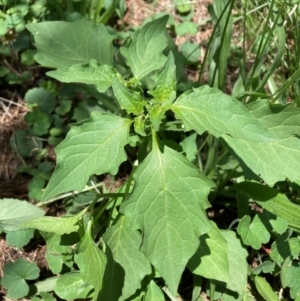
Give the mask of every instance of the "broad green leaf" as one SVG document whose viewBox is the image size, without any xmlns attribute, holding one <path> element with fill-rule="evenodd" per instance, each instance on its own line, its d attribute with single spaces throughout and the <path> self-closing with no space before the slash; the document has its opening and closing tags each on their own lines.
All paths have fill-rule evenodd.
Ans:
<svg viewBox="0 0 300 301">
<path fill-rule="evenodd" d="M 222 138 L 225 140 L 230 149 L 237 157 L 241 164 L 244 164 L 250 168 L 253 172 L 261 177 L 269 186 L 273 186 L 278 181 L 285 181 L 287 178 L 292 182 L 300 183 L 300 176 L 299 172 L 300 168 L 300 139 L 295 137 L 291 137 L 273 142 L 269 141 L 261 142 L 254 142 L 247 139 L 235 139 L 225 134 Z"/>
<path fill-rule="evenodd" d="M 148 91 L 154 98 L 154 102 L 164 104 L 172 104 L 176 97 L 176 68 L 174 56 L 171 51 L 163 68 L 152 76 L 153 81 L 156 85 L 154 89 Z"/>
<path fill-rule="evenodd" d="M 180 23 L 175 27 L 175 31 L 177 36 L 191 35 L 195 35 L 198 31 L 198 27 L 197 23 L 190 21 L 185 21 L 181 23 Z"/>
<path fill-rule="evenodd" d="M 222 232 L 222 236 L 223 235 L 227 242 L 228 250 L 227 255 L 228 253 L 229 271 L 229 280 L 225 283 L 226 289 L 228 289 L 236 292 L 240 295 L 243 295 L 244 290 L 247 283 L 247 273 L 248 265 L 246 260 L 248 253 L 246 249 L 242 247 L 240 240 L 236 236 L 236 234 L 232 231 L 227 230 Z"/>
<path fill-rule="evenodd" d="M 29 108 L 33 108 L 36 106 L 41 111 L 50 114 L 54 109 L 56 105 L 56 102 L 55 95 L 51 92 L 42 87 L 38 87 L 40 88 L 34 88 L 27 91 L 25 95 L 25 99 L 24 99 L 26 103 Z"/>
<path fill-rule="evenodd" d="M 53 277 L 48 277 L 47 279 L 40 281 L 35 282 L 35 284 L 34 284 L 37 291 L 37 293 L 45 292 L 49 292 L 54 291 L 54 290 L 57 280 L 61 277 L 57 276 L 51 276 Z"/>
<path fill-rule="evenodd" d="M 120 210 L 130 219 L 134 229 L 140 229 L 143 234 L 143 242 L 141 246 L 142 251 L 162 276 L 173 293 L 177 290 L 181 275 L 189 259 L 196 251 L 199 245 L 199 236 L 206 233 L 211 229 L 204 209 L 210 206 L 206 199 L 210 189 L 214 184 L 197 170 L 184 156 L 165 146 L 160 147 L 154 137 L 153 147 L 151 152 L 138 167 L 134 175 L 135 186 L 131 195 L 122 205 Z"/>
<path fill-rule="evenodd" d="M 283 288 L 288 287 L 290 288 L 290 294 L 291 298 L 295 299 L 300 297 L 300 263 L 298 262 L 293 262 L 291 258 L 287 258 L 282 266 L 281 275 L 281 280 Z"/>
<path fill-rule="evenodd" d="M 61 273 L 63 266 L 64 263 L 69 266 L 74 264 L 73 257 L 73 253 L 70 245 L 65 245 L 62 240 L 62 236 L 60 235 L 49 232 L 43 232 L 41 233 L 46 243 L 47 249 L 45 258 L 46 257 L 48 264 L 49 268 L 52 272 L 53 274 L 57 274 Z"/>
<path fill-rule="evenodd" d="M 246 106 L 246 107 L 259 122 L 272 133 L 277 137 L 282 139 L 290 137 L 294 135 L 300 135 L 299 118 L 300 120 L 300 109 L 295 107 L 294 104 L 283 105 L 270 103 L 268 100 L 261 100 L 259 101 L 253 102 Z"/>
<path fill-rule="evenodd" d="M 254 276 L 254 280 L 255 286 L 260 295 L 262 296 L 264 300 L 269 301 L 280 301 L 279 297 L 276 294 L 273 290 L 269 283 L 263 278 L 259 276 Z"/>
<path fill-rule="evenodd" d="M 262 264 L 258 265 L 252 273 L 255 275 L 257 275 L 261 273 L 261 272 L 264 273 L 272 273 L 274 271 L 275 267 L 275 262 L 271 261 L 264 261 Z"/>
<path fill-rule="evenodd" d="M 156 284 L 153 280 L 151 280 L 147 288 L 146 294 L 145 295 L 143 299 L 143 301 L 165 301 L 165 298 L 163 293 L 162 292 L 162 291 Z"/>
<path fill-rule="evenodd" d="M 300 242 L 298 238 L 290 238 L 291 232 L 287 231 L 275 240 L 271 246 L 271 251 L 270 256 L 272 260 L 273 260 L 280 265 L 286 258 L 290 257 L 294 259 L 298 258 L 300 251 Z"/>
<path fill-rule="evenodd" d="M 190 270 L 194 274 L 202 276 L 206 278 L 211 279 L 227 282 L 229 277 L 229 267 L 227 249 L 227 242 L 218 228 L 214 222 L 210 222 L 211 226 L 211 230 L 206 234 L 200 236 L 200 245 L 197 251 L 188 262 L 187 266 Z"/>
<path fill-rule="evenodd" d="M 127 88 L 121 83 L 120 83 L 118 79 L 114 79 L 112 82 L 112 86 L 114 94 L 119 103 L 121 108 L 126 110 L 128 114 L 129 113 L 133 113 L 137 115 L 143 112 L 143 109 L 146 103 L 139 92 L 133 91 L 132 91 Z"/>
<path fill-rule="evenodd" d="M 28 202 L 10 198 L 5 198 L 0 200 L 0 231 L 11 231 L 19 229 L 21 224 L 25 222 L 34 218 L 39 217 L 44 215 L 44 211 L 41 209 L 33 205 Z"/>
<path fill-rule="evenodd" d="M 72 232 L 78 231 L 82 218 L 88 207 L 87 206 L 84 210 L 73 216 L 54 217 L 44 216 L 46 217 L 36 218 L 32 219 L 22 224 L 23 229 L 24 228 L 32 228 L 37 229 L 41 231 L 49 232 L 61 235 L 66 234 L 68 234 Z"/>
<path fill-rule="evenodd" d="M 250 182 L 243 182 L 238 184 L 234 185 L 234 189 L 238 191 L 242 192 L 247 195 L 264 208 L 275 215 L 287 221 L 290 227 L 295 230 L 300 231 L 300 218 L 299 220 L 300 212 L 300 206 L 293 203 L 284 195 L 280 193 L 275 189 L 267 186 L 256 183 Z"/>
<path fill-rule="evenodd" d="M 103 238 L 106 244 L 107 265 L 104 276 L 104 282 L 103 289 L 101 293 L 101 299 L 113 301 L 121 301 L 126 299 L 133 295 L 137 290 L 141 288 L 141 283 L 145 276 L 151 274 L 151 268 L 149 260 L 138 250 L 142 242 L 142 235 L 137 231 L 131 229 L 129 222 L 126 216 L 120 215 L 115 222 L 106 233 Z"/>
<path fill-rule="evenodd" d="M 85 186 L 90 176 L 94 174 L 100 175 L 107 172 L 112 174 L 116 174 L 119 166 L 127 158 L 123 147 L 129 142 L 129 130 L 131 121 L 118 116 L 106 113 L 93 112 L 90 118 L 72 127 L 68 133 L 66 139 L 58 145 L 56 149 L 58 166 L 55 170 L 43 196 L 43 201 L 60 194 L 72 190 L 81 191 Z"/>
<path fill-rule="evenodd" d="M 7 298 L 19 299 L 27 295 L 29 291 L 29 287 L 25 280 L 33 280 L 38 278 L 39 274 L 39 269 L 36 263 L 29 262 L 22 258 L 20 258 L 13 262 L 5 264 L 3 269 L 4 273 L 4 276 L 1 281 L 1 285 L 8 290 Z"/>
<path fill-rule="evenodd" d="M 270 233 L 272 230 L 277 233 L 280 234 L 284 233 L 287 230 L 288 226 L 288 222 L 280 217 L 273 214 L 266 210 L 263 210 L 263 212 L 258 214 L 263 224 L 264 224 Z"/>
<path fill-rule="evenodd" d="M 35 297 L 31 298 L 31 301 L 56 301 L 56 298 L 53 297 L 52 294 L 44 292 L 40 292 L 39 294 L 42 298 L 42 299 L 38 297 Z"/>
<path fill-rule="evenodd" d="M 152 107 L 149 113 L 150 117 L 151 123 L 152 128 L 156 131 L 159 131 L 160 126 L 161 122 L 164 117 L 166 110 L 167 110 L 166 107 L 160 105 L 156 105 Z"/>
<path fill-rule="evenodd" d="M 8 245 L 17 247 L 19 249 L 28 244 L 30 240 L 34 237 L 34 229 L 19 229 L 21 230 L 9 231 L 7 232 L 6 236 L 6 240 Z"/>
<path fill-rule="evenodd" d="M 183 55 L 187 64 L 189 64 L 193 65 L 198 63 L 201 57 L 201 49 L 197 43 L 188 42 L 184 42 L 180 47 L 180 51 Z"/>
<path fill-rule="evenodd" d="M 200 136 L 205 130 L 217 137 L 228 135 L 233 139 L 237 138 L 244 139 L 252 143 L 255 142 L 268 142 L 277 141 L 277 138 L 270 133 L 265 129 L 262 126 L 248 110 L 244 108 L 240 102 L 216 89 L 205 86 L 194 89 L 193 92 L 187 92 L 181 95 L 173 104 L 172 109 L 176 115 L 176 117 L 182 120 L 185 126 L 186 130 L 196 130 Z"/>
<path fill-rule="evenodd" d="M 31 112 L 29 112 L 27 113 L 24 118 L 27 123 L 31 125 L 32 125 L 32 127 L 31 131 L 36 135 L 40 136 L 48 133 L 48 130 L 51 124 L 51 118 L 49 114 L 41 111 L 39 110 L 35 110 Z"/>
<path fill-rule="evenodd" d="M 69 83 L 81 83 L 94 85 L 99 92 L 104 92 L 110 87 L 112 83 L 112 79 L 113 79 L 116 73 L 114 69 L 108 65 L 102 65 L 95 60 L 96 59 L 91 59 L 89 63 L 83 64 L 74 65 L 64 69 L 61 68 L 57 70 L 53 71 L 48 71 L 46 74 L 62 82 Z"/>
<path fill-rule="evenodd" d="M 27 131 L 22 130 L 18 130 L 11 136 L 10 140 L 10 144 L 12 151 L 19 154 L 24 158 L 32 157 L 35 155 L 42 149 L 43 144 L 41 140 L 36 137 L 32 137 Z"/>
<path fill-rule="evenodd" d="M 120 49 L 121 54 L 123 55 L 127 64 L 130 68 L 135 78 L 141 79 L 151 72 L 158 69 L 162 67 L 166 60 L 166 58 L 161 52 L 166 48 L 167 44 L 166 28 L 165 27 L 169 16 L 163 16 L 163 17 L 148 23 L 131 35 L 131 41 Z"/>
<path fill-rule="evenodd" d="M 60 105 L 56 106 L 55 111 L 57 114 L 61 115 L 61 116 L 66 114 L 66 113 L 70 112 L 70 111 L 72 107 L 72 102 L 74 101 L 66 99 L 62 99 L 59 103 L 59 104 Z"/>
<path fill-rule="evenodd" d="M 196 140 L 197 140 L 197 133 L 194 133 L 192 134 L 181 141 L 180 144 L 188 160 L 192 162 L 196 157 L 196 155 L 198 151 Z"/>
<path fill-rule="evenodd" d="M 82 299 L 91 298 L 93 294 L 92 295 L 93 287 L 90 285 L 86 285 L 86 281 L 82 277 L 81 273 L 77 272 L 70 272 L 64 274 L 60 276 L 56 282 L 55 288 L 54 290 L 57 295 L 62 299 L 67 300 Z"/>
<path fill-rule="evenodd" d="M 89 222 L 88 229 L 82 240 L 77 248 L 77 254 L 75 254 L 75 261 L 78 266 L 80 270 L 80 274 L 86 283 L 93 285 L 94 289 L 94 294 L 93 301 L 97 300 L 98 295 L 102 288 L 103 278 L 104 273 L 107 260 L 105 255 L 102 250 L 100 250 L 93 240 L 91 234 L 91 230 L 92 224 L 90 220 Z"/>
<path fill-rule="evenodd" d="M 251 223 L 251 219 L 249 215 L 245 215 L 239 222 L 239 224 L 237 230 L 238 234 L 241 235 L 244 244 L 252 246 L 252 248 L 258 250 L 260 249 L 262 244 L 267 243 L 270 239 L 270 233 L 257 214 L 253 219 Z"/>
<path fill-rule="evenodd" d="M 134 125 L 134 129 L 136 133 L 142 136 L 146 136 L 145 128 L 145 124 L 144 119 L 142 115 L 135 117 Z"/>
<path fill-rule="evenodd" d="M 55 21 L 29 24 L 25 27 L 34 35 L 35 44 L 37 48 L 37 52 L 35 59 L 38 63 L 45 67 L 62 68 L 67 68 L 74 65 L 83 64 L 88 64 L 91 59 L 95 59 L 99 63 L 103 65 L 108 65 L 112 66 L 113 60 L 113 43 L 112 45 L 113 36 L 109 34 L 106 28 L 103 24 L 93 24 L 93 22 L 82 19 L 81 20 L 74 22 Z"/>
</svg>

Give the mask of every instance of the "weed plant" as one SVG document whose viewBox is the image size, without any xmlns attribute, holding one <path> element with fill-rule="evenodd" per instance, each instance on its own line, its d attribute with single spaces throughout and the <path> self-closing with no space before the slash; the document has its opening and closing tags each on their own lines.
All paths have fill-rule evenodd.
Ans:
<svg viewBox="0 0 300 301">
<path fill-rule="evenodd" d="M 12 243 L 22 247 L 33 237 L 35 229 L 47 244 L 46 258 L 52 275 L 43 281 L 39 280 L 39 267 L 23 259 L 6 264 L 1 282 L 9 298 L 28 297 L 35 301 L 60 299 L 125 300 L 153 301 L 174 300 L 300 300 L 299 236 L 300 224 L 299 190 L 300 186 L 300 110 L 298 106 L 298 82 L 299 64 L 294 63 L 289 73 L 283 71 L 299 58 L 298 49 L 287 52 L 291 44 L 299 44 L 299 34 L 290 29 L 298 23 L 299 5 L 290 1 L 280 3 L 274 0 L 266 3 L 243 1 L 239 7 L 232 1 L 215 0 L 210 10 L 214 29 L 203 61 L 200 65 L 198 83 L 193 83 L 184 76 L 184 65 L 189 55 L 180 53 L 166 29 L 168 16 L 154 18 L 131 33 L 120 45 L 114 44 L 115 35 L 102 23 L 80 19 L 73 22 L 53 21 L 28 24 L 27 29 L 32 33 L 37 51 L 35 59 L 40 65 L 51 69 L 46 75 L 73 87 L 84 87 L 97 96 L 98 106 L 87 118 L 82 118 L 68 130 L 57 126 L 55 120 L 63 117 L 55 103 L 49 113 L 54 120 L 41 135 L 47 135 L 50 126 L 54 137 L 59 137 L 58 129 L 67 132 L 66 137 L 56 147 L 57 165 L 45 189 L 40 188 L 40 201 L 35 205 L 15 199 L 3 199 L 0 204 L 0 228 Z M 241 54 L 236 58 L 238 74 L 230 96 L 224 93 L 227 89 L 229 59 L 233 53 Z M 41 207 L 48 206 L 62 199 L 68 214 L 62 217 L 45 216 Z M 113 182 L 111 187 L 101 180 L 107 173 L 118 178 L 127 160 L 126 179 L 120 186 Z M 241 33 L 240 49 L 232 47 L 231 39 L 237 23 Z M 33 103 L 32 115 L 44 108 L 48 109 L 49 101 Z M 248 28 L 249 24 L 255 24 L 264 18 L 255 35 Z M 33 131 L 41 131 L 40 118 L 32 121 Z M 217 216 L 218 212 L 226 212 L 230 217 Z M 179 1 L 175 3 L 183 10 L 185 4 Z"/>
</svg>

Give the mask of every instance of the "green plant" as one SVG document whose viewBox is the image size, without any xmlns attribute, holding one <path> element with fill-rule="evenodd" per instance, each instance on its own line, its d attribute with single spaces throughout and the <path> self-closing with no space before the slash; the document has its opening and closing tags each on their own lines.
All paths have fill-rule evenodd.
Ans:
<svg viewBox="0 0 300 301">
<path fill-rule="evenodd" d="M 164 300 L 164 292 L 171 300 L 175 300 L 183 271 L 188 270 L 193 274 L 193 288 L 189 295 L 191 300 L 199 300 L 201 291 L 205 291 L 211 300 L 242 300 L 257 293 L 269 301 L 278 299 L 279 286 L 271 287 L 262 275 L 281 273 L 282 286 L 291 288 L 290 298 L 298 298 L 299 288 L 291 275 L 299 275 L 297 260 L 300 250 L 299 240 L 295 234 L 300 231 L 298 198 L 287 197 L 284 188 L 292 195 L 299 190 L 300 148 L 298 119 L 300 111 L 291 104 L 283 106 L 260 99 L 245 106 L 239 101 L 215 88 L 204 86 L 177 95 L 176 79 L 182 77 L 175 70 L 181 59 L 171 43 L 165 28 L 167 16 L 146 24 L 132 34 L 126 44 L 119 49 L 113 48 L 113 38 L 103 24 L 95 25 L 83 20 L 72 23 L 54 22 L 27 25 L 33 34 L 38 52 L 35 58 L 39 64 L 56 69 L 46 74 L 61 81 L 93 85 L 100 93 L 113 94 L 120 109 L 113 112 L 92 112 L 90 117 L 71 127 L 66 137 L 56 148 L 57 166 L 43 195 L 46 204 L 67 193 L 83 191 L 93 175 L 116 174 L 121 164 L 128 159 L 134 161 L 131 173 L 124 185 L 116 192 L 93 192 L 89 197 L 88 206 L 73 216 L 36 218 L 24 223 L 23 227 L 41 230 L 50 252 L 58 254 L 57 259 L 49 259 L 53 273 L 63 273 L 46 292 L 53 291 L 62 298 L 71 299 L 79 294 L 83 298 L 93 296 L 93 300 Z M 206 209 L 218 201 L 223 202 L 227 198 L 243 203 L 244 210 L 236 232 L 232 230 L 223 230 L 207 217 Z M 250 259 L 268 242 L 272 242 L 269 261 L 263 261 L 259 254 L 259 265 L 249 267 L 246 258 Z M 213 77 L 214 86 L 224 86 L 224 71 L 220 65 Z M 72 283 L 70 292 L 62 294 L 67 282 Z M 250 212 L 250 204 L 255 205 L 258 212 Z M 224 41 L 221 37 L 216 43 L 215 50 Z M 250 291 L 247 287 L 248 282 L 253 284 Z"/>
</svg>

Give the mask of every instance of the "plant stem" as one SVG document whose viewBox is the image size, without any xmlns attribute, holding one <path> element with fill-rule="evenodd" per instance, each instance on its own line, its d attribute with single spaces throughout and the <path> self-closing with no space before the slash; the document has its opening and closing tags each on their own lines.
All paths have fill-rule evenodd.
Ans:
<svg viewBox="0 0 300 301">
<path fill-rule="evenodd" d="M 183 301 L 183 300 L 177 293 L 177 296 L 173 296 L 173 295 L 167 286 L 163 287 L 162 289 L 165 293 L 170 299 L 172 301 Z"/>
<path fill-rule="evenodd" d="M 210 300 L 214 300 L 215 288 L 215 284 L 211 282 L 213 281 L 211 279 L 210 281 Z"/>
<path fill-rule="evenodd" d="M 192 301 L 198 301 L 200 297 L 201 292 L 202 278 L 201 276 L 193 274 L 193 283 L 194 287 L 192 295 Z"/>
<path fill-rule="evenodd" d="M 45 205 L 47 205 L 64 198 L 81 194 L 82 193 L 89 191 L 92 191 L 95 187 L 99 187 L 103 186 L 103 183 L 99 183 L 94 186 L 89 186 L 80 192 L 76 191 L 73 191 L 68 193 L 62 194 L 56 197 L 44 202 L 37 203 L 36 206 L 41 207 Z M 98 198 L 105 198 L 116 197 L 120 197 L 124 196 L 124 193 L 105 193 L 101 194 L 96 194 Z"/>
<path fill-rule="evenodd" d="M 236 192 L 236 199 L 237 203 L 238 217 L 241 219 L 243 216 L 251 214 L 250 213 L 249 202 L 249 198 L 243 193 L 240 192 Z M 237 178 L 237 183 L 240 183 L 245 181 L 245 177 L 244 176 L 240 176 L 242 177 Z"/>
<path fill-rule="evenodd" d="M 61 19 L 64 20 L 66 19 L 64 10 L 63 10 L 61 6 L 57 1 L 58 0 L 51 0 L 52 4 L 55 8 L 60 16 Z"/>
</svg>

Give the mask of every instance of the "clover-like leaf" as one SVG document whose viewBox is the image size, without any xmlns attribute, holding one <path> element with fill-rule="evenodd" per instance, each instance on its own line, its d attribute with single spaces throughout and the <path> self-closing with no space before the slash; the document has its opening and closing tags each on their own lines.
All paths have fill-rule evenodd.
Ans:
<svg viewBox="0 0 300 301">
<path fill-rule="evenodd" d="M 214 222 L 210 222 L 211 226 L 211 230 L 206 234 L 200 236 L 200 245 L 196 253 L 190 259 L 187 266 L 194 274 L 202 276 L 206 278 L 211 279 L 227 282 L 229 278 L 229 267 L 227 249 L 227 242 L 218 228 Z"/>
<path fill-rule="evenodd" d="M 205 210 L 209 205 L 207 198 L 210 188 L 214 186 L 213 182 L 200 173 L 184 156 L 165 146 L 159 146 L 155 138 L 152 150 L 137 169 L 134 176 L 135 186 L 131 195 L 121 206 L 121 212 L 127 216 L 131 222 L 134 229 L 140 229 L 143 234 L 143 242 L 141 246 L 141 250 L 163 277 L 173 293 L 176 291 L 183 271 L 189 259 L 196 251 L 199 245 L 199 236 L 210 231 L 210 225 Z"/>
<path fill-rule="evenodd" d="M 95 60 L 96 59 L 91 59 L 89 63 L 85 64 L 74 65 L 64 69 L 63 68 L 53 71 L 48 71 L 47 75 L 52 77 L 62 82 L 69 83 L 81 83 L 94 85 L 99 92 L 105 92 L 112 84 L 112 80 L 116 73 L 114 69 L 108 65 L 102 65 Z"/>
<path fill-rule="evenodd" d="M 90 118 L 72 127 L 64 141 L 58 145 L 56 149 L 58 165 L 53 174 L 44 194 L 43 199 L 45 200 L 64 192 L 75 190 L 81 191 L 85 186 L 90 176 L 94 174 L 98 175 L 107 172 L 114 174 L 117 172 L 119 165 L 127 158 L 123 147 L 129 142 L 129 130 L 131 121 L 115 115 L 106 113 L 93 112 Z"/>
<path fill-rule="evenodd" d="M 268 230 L 259 217 L 259 215 L 255 215 L 251 223 L 251 219 L 250 216 L 246 215 L 239 221 L 238 229 L 237 227 L 237 231 L 241 236 L 243 241 L 246 245 L 250 245 L 254 249 L 258 250 L 260 249 L 262 244 L 268 242 L 270 238 L 270 234 Z"/>
<path fill-rule="evenodd" d="M 113 60 L 113 43 L 112 45 L 113 36 L 109 34 L 106 27 L 102 24 L 94 24 L 93 22 L 82 19 L 74 22 L 54 21 L 49 22 L 33 23 L 26 25 L 27 29 L 34 35 L 35 44 L 37 48 L 37 53 L 34 59 L 43 66 L 58 68 L 67 68 L 74 65 L 83 64 L 88 64 L 92 58 L 94 59 L 99 63 L 103 65 L 108 65 L 112 66 Z"/>
<path fill-rule="evenodd" d="M 102 288 L 103 277 L 106 264 L 106 257 L 102 250 L 100 250 L 93 240 L 91 233 L 91 220 L 88 225 L 88 229 L 79 245 L 77 249 L 77 254 L 75 254 L 75 261 L 80 269 L 80 273 L 85 282 L 89 284 L 93 285 L 95 292 L 94 291 L 93 301 L 97 300 L 99 292 Z"/>
<path fill-rule="evenodd" d="M 23 257 L 14 262 L 5 264 L 4 269 L 4 276 L 1 281 L 1 283 L 8 291 L 7 298 L 19 299 L 26 296 L 29 291 L 29 287 L 25 280 L 33 280 L 38 278 L 39 274 L 39 269 L 36 263 L 26 261 Z"/>
<path fill-rule="evenodd" d="M 41 111 L 39 110 L 35 110 L 31 112 L 28 112 L 25 116 L 25 120 L 28 124 L 32 125 L 32 131 L 35 135 L 39 135 L 40 136 L 45 134 L 48 133 L 48 130 L 51 124 L 51 118 L 49 114 Z"/>
<path fill-rule="evenodd" d="M 142 242 L 142 235 L 136 230 L 132 230 L 126 216 L 120 215 L 115 222 L 106 233 L 103 238 L 106 244 L 107 265 L 104 276 L 104 285 L 101 295 L 102 300 L 119 301 L 127 299 L 135 293 L 141 287 L 141 283 L 145 276 L 151 274 L 151 268 L 150 263 L 143 253 L 140 252 L 139 248 Z"/>
<path fill-rule="evenodd" d="M 289 286 L 290 290 L 290 294 L 291 298 L 295 299 L 300 297 L 300 263 L 298 262 L 293 262 L 291 258 L 288 257 L 285 261 L 282 266 L 281 277 L 281 281 L 284 288 Z"/>
<path fill-rule="evenodd" d="M 166 25 L 168 18 L 168 16 L 163 16 L 163 17 L 148 23 L 131 35 L 131 41 L 120 49 L 121 54 L 125 57 L 125 61 L 130 68 L 135 78 L 141 79 L 151 72 L 158 69 L 162 67 L 166 60 L 166 58 L 161 52 L 166 48 L 167 44 Z"/>
<path fill-rule="evenodd" d="M 279 264 L 281 264 L 286 258 L 290 257 L 294 259 L 298 258 L 300 251 L 300 243 L 298 238 L 294 237 L 290 238 L 291 234 L 291 231 L 286 231 L 273 242 L 271 246 L 271 251 L 270 256 L 272 260 Z"/>
</svg>

